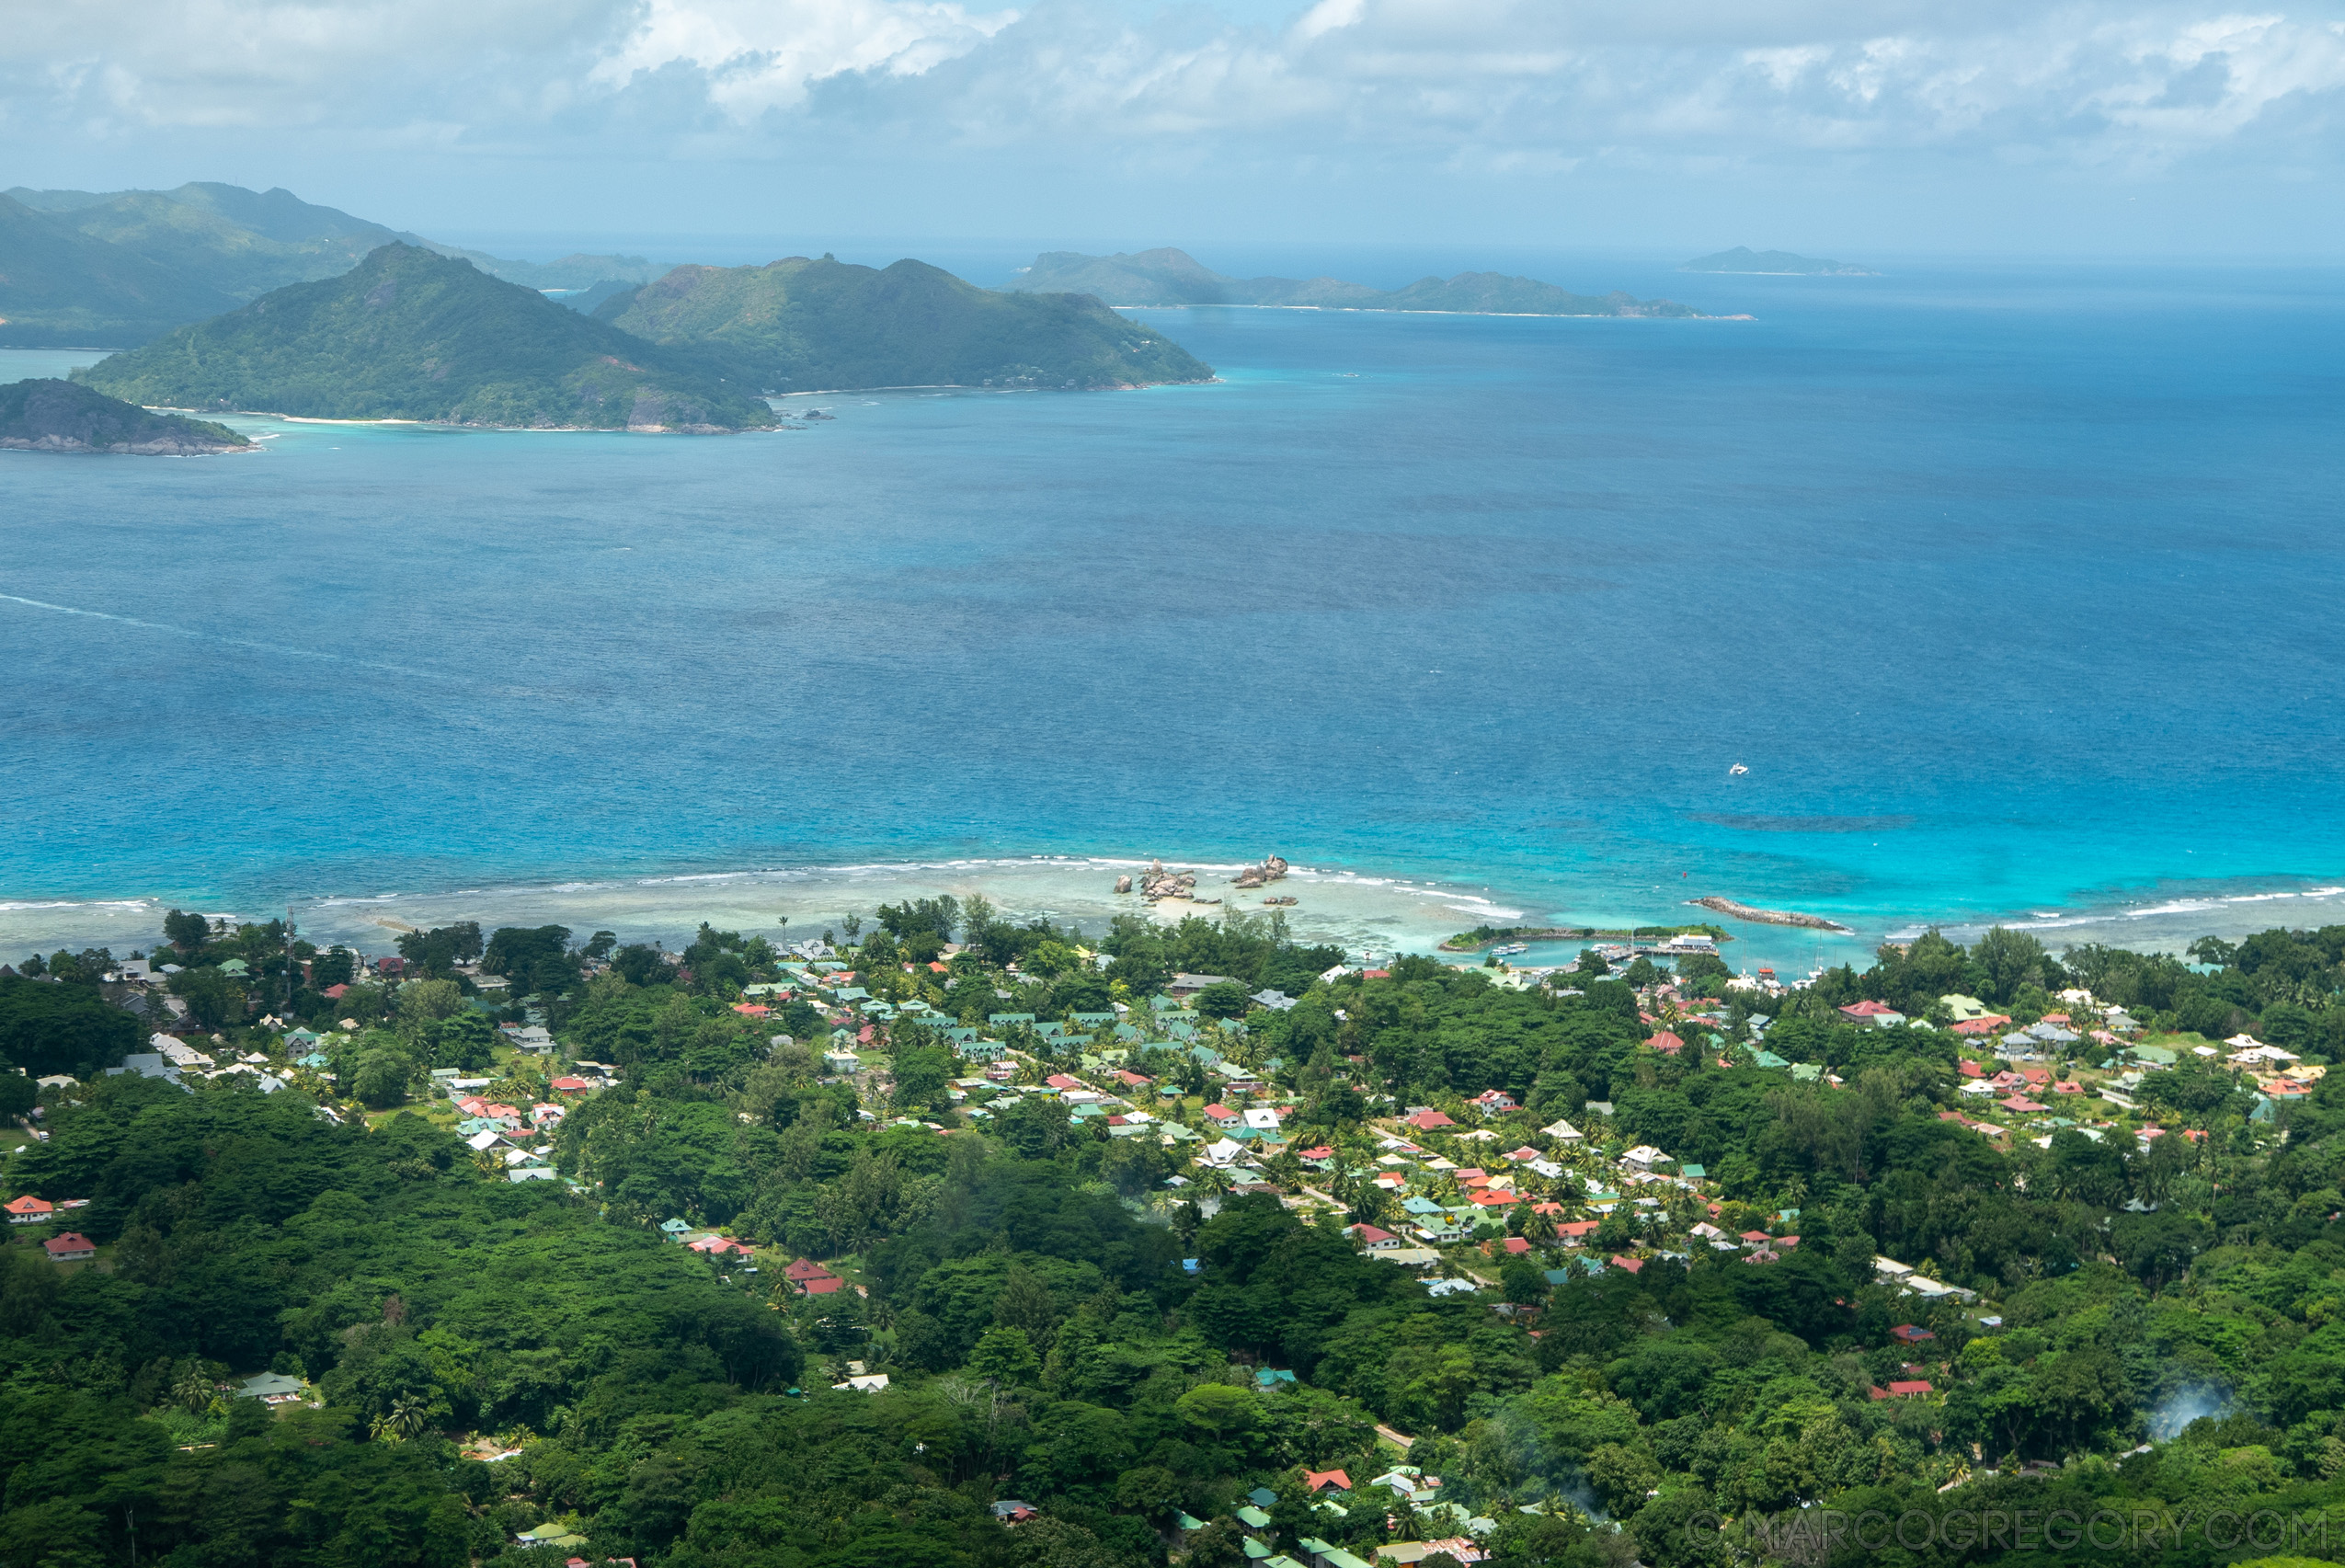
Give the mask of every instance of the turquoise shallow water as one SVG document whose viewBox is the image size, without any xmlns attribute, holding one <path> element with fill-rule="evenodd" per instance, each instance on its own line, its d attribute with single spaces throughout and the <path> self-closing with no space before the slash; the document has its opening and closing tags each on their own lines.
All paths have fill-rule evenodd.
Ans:
<svg viewBox="0 0 2345 1568">
<path fill-rule="evenodd" d="M 0 903 L 147 895 L 245 900 L 570 876 L 1022 852 L 1262 853 L 1447 877 L 1572 918 L 1669 918 L 1696 891 L 1823 912 L 1877 934 L 1924 921 L 2127 907 L 2345 883 L 2345 688 L 2337 612 L 2345 581 L 2345 287 L 2335 272 L 1966 269 L 1862 280 L 1627 279 L 1756 322 L 1606 322 L 1205 311 L 1138 313 L 1222 370 L 1222 384 L 1120 395 L 858 395 L 816 400 L 837 418 L 803 433 L 715 440 L 245 423 L 271 438 L 264 456 L 199 461 L 0 457 Z"/>
</svg>

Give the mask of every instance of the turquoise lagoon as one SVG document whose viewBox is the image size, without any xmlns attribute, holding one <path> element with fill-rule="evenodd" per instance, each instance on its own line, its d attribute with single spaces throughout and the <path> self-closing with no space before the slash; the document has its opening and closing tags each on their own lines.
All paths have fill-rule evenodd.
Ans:
<svg viewBox="0 0 2345 1568">
<path fill-rule="evenodd" d="M 1627 278 L 1749 321 L 1571 321 L 1211 309 L 1136 312 L 1221 370 L 1218 384 L 1112 395 L 862 394 L 810 400 L 834 418 L 804 430 L 719 440 L 239 421 L 268 451 L 217 460 L 0 459 L 0 949 L 153 926 L 153 899 L 256 912 L 292 904 L 326 930 L 392 895 L 422 911 L 688 926 L 682 902 L 631 905 L 612 888 L 727 887 L 820 917 L 877 876 L 945 886 L 986 864 L 1098 883 L 1097 856 L 1233 861 L 1274 850 L 1316 868 L 1475 896 L 1350 915 L 1404 944 L 1477 908 L 1576 921 L 1676 921 L 1703 892 L 1843 920 L 1854 940 L 1736 925 L 1741 958 L 1805 965 L 1927 923 L 2018 920 L 2067 937 L 2172 943 L 2203 929 L 2345 920 L 2345 280 L 2333 270 L 1965 267 L 1856 280 Z M 1068 885 L 1029 905 L 1095 918 Z"/>
</svg>

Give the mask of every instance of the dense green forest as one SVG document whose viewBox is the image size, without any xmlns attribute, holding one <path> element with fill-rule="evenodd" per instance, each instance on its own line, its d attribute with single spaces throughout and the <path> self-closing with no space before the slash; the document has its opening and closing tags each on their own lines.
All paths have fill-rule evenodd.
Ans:
<svg viewBox="0 0 2345 1568">
<path fill-rule="evenodd" d="M 557 305 L 534 290 L 489 277 L 468 262 L 392 242 L 339 276 L 280 288 L 232 313 L 199 323 L 75 372 L 74 378 L 107 394 L 143 405 L 200 409 L 265 411 L 309 418 L 421 420 L 509 427 L 720 430 L 769 428 L 777 421 L 761 399 L 730 385 L 694 357 L 654 346 Z"/>
<path fill-rule="evenodd" d="M 596 317 L 653 342 L 702 353 L 739 382 L 776 393 L 882 387 L 1115 388 L 1210 380 L 1213 372 L 1165 338 L 1081 294 L 1009 294 L 982 290 L 935 267 L 906 258 L 880 270 L 824 258 L 789 258 L 761 268 L 683 267 L 597 307 Z"/>
<path fill-rule="evenodd" d="M 1446 1541 L 1500 1563 L 1959 1562 L 2011 1556 L 2176 1564 L 2345 1552 L 2345 1532 L 2304 1533 L 2345 1498 L 2345 1092 L 2325 1077 L 2271 1116 L 2238 1070 L 2192 1055 L 2143 1081 L 2134 1116 L 1997 1140 L 1948 1116 L 1981 1037 L 1854 1022 L 1842 1008 L 1869 998 L 1926 1023 L 1956 993 L 2031 1024 L 2080 987 L 2176 1038 L 2283 1040 L 2308 1070 L 2345 1056 L 2345 927 L 2200 944 L 2186 961 L 1991 933 L 1966 950 L 1934 934 L 1787 995 L 1740 989 L 1716 958 L 1582 964 L 1535 982 L 1409 957 L 1370 979 L 1267 921 L 1118 921 L 1104 940 L 943 898 L 879 910 L 810 959 L 772 937 L 709 930 L 675 953 L 548 927 L 413 933 L 399 982 L 260 924 L 228 932 L 177 914 L 154 956 L 212 1043 L 288 1050 L 260 1014 L 310 1020 L 332 1065 L 265 1095 L 250 1077 L 103 1075 L 144 1037 L 100 954 L 54 954 L 0 979 L 0 1056 L 29 1073 L 82 1080 L 39 1091 L 42 1130 L 6 1163 L 7 1191 L 62 1203 L 97 1259 L 52 1264 L 28 1226 L 0 1253 L 0 1563 L 423 1563 L 620 1558 L 681 1568 L 989 1564 L 1089 1568 L 1367 1561 L 1392 1539 Z M 1550 1199 L 1473 1212 L 1428 1275 L 1362 1250 L 1405 1215 L 1372 1177 L 1398 1133 L 1486 1164 L 1526 1139 L 1559 1163 Z M 555 1180 L 512 1181 L 466 1143 L 429 1070 L 476 1072 L 524 1104 L 573 1060 L 613 1069 L 547 1136 Z M 1127 1136 L 1040 1074 L 1125 1089 L 1121 1104 L 1191 1127 L 1249 1081 L 1285 1120 L 1250 1167 L 1193 1164 L 1207 1137 Z M 1626 1205 L 1631 1144 L 1707 1170 Z M 1769 1236 L 1772 1262 L 1687 1240 L 1702 1219 Z M 1900 1258 L 1973 1297 L 1901 1295 L 1875 1265 Z M 538 1017 L 562 1045 L 551 1061 L 515 1051 L 494 1028 Z M 233 1381 L 273 1371 L 305 1396 L 273 1413 Z M 967 1051 L 1003 1040 L 1012 1084 L 981 1083 Z M 1227 980 L 1184 1007 L 1161 994 L 1175 973 Z M 1406 1184 L 1454 1203 L 1462 1159 Z M 801 1291 L 781 1265 L 805 1257 L 840 1288 Z M 660 1226 L 756 1249 L 704 1257 Z M 1417 1106 L 1445 1111 L 1440 1131 L 1393 1119 Z M 2062 1070 L 2096 1077 L 2100 1043 Z M 1698 1048 L 1654 1049 L 1663 1024 Z"/>
</svg>

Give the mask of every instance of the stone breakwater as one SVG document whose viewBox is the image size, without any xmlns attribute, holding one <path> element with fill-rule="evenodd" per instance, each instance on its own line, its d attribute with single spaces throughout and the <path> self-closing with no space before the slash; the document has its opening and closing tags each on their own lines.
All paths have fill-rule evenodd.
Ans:
<svg viewBox="0 0 2345 1568">
<path fill-rule="evenodd" d="M 1851 933 L 1851 928 L 1821 917 L 1792 911 L 1758 909 L 1721 897 L 1711 896 L 1687 900 L 1690 904 L 1739 920 L 1759 923 L 1811 929 L 1846 934 Z"/>
</svg>

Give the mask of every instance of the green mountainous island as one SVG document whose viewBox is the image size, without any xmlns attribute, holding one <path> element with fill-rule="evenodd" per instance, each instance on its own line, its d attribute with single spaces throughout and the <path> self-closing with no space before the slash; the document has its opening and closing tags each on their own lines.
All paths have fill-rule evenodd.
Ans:
<svg viewBox="0 0 2345 1568">
<path fill-rule="evenodd" d="M 1114 305 L 1155 307 L 1224 304 L 1349 310 L 1469 314 L 1690 318 L 1701 313 L 1668 300 L 1640 301 L 1621 291 L 1600 296 L 1584 295 L 1530 279 L 1487 272 L 1462 273 L 1449 280 L 1429 277 L 1393 292 L 1323 277 L 1299 280 L 1277 278 L 1236 279 L 1211 270 L 1180 249 L 1166 247 L 1132 254 L 1094 257 L 1073 252 L 1046 252 L 1003 288 L 1011 292 L 1088 293 Z"/>
<path fill-rule="evenodd" d="M 555 303 L 534 291 L 489 277 L 470 263 L 398 242 L 378 248 L 340 277 L 281 288 L 231 314 L 178 329 L 141 349 L 118 354 L 74 374 L 85 385 L 144 405 L 206 410 L 248 410 L 318 418 L 418 420 L 480 426 L 713 432 L 772 428 L 779 420 L 761 399 L 728 385 L 702 361 L 642 340 Z"/>
<path fill-rule="evenodd" d="M 1689 260 L 1677 269 L 1684 272 L 1736 274 L 1870 277 L 1881 275 L 1867 269 L 1833 260 L 1810 258 L 1778 250 L 1756 252 L 1739 246 L 1733 249 Z"/>
<path fill-rule="evenodd" d="M 577 290 L 609 280 L 623 285 L 649 279 L 661 270 L 640 257 L 574 256 L 540 266 L 449 246 L 301 200 L 280 188 L 259 193 L 230 185 L 197 181 L 168 191 L 90 192 L 16 188 L 0 196 L 0 347 L 125 346 L 253 301 L 272 289 L 338 275 L 386 243 L 405 243 L 471 261 L 484 272 L 538 290 Z"/>
<path fill-rule="evenodd" d="M 0 449 L 62 453 L 101 453 L 183 456 L 255 451 L 252 441 L 220 424 L 152 412 L 71 382 L 52 379 L 33 379 L 0 384 Z"/>
<path fill-rule="evenodd" d="M 931 265 L 905 258 L 881 270 L 825 258 L 789 258 L 761 268 L 684 267 L 600 305 L 594 318 L 659 344 L 700 352 L 738 380 L 777 393 L 919 386 L 1118 388 L 1211 380 L 1214 372 L 1157 332 L 1124 318 L 1083 291 L 1007 293 L 982 290 Z"/>
</svg>

